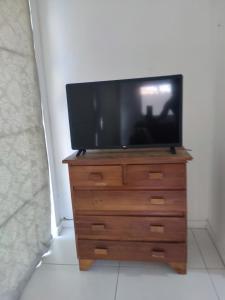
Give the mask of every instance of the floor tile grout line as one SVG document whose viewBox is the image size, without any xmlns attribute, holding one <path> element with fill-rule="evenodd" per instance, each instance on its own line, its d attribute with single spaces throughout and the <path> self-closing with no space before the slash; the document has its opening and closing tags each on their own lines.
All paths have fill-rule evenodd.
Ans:
<svg viewBox="0 0 225 300">
<path fill-rule="evenodd" d="M 187 243 L 190 244 L 190 241 L 191 240 L 192 240 L 200 254 L 200 258 L 201 258 L 203 263 L 203 267 L 189 267 L 188 265 L 188 269 L 192 270 L 190 269 L 196 270 L 194 269 L 198 270 L 200 269 L 204 270 L 202 269 L 206 270 L 207 267 L 205 261 L 204 263 L 203 255 L 201 253 L 199 245 L 197 243 L 196 239 L 194 235 L 194 231 L 193 233 L 192 228 L 189 228 L 188 230 L 190 233 L 191 237 L 189 241 L 189 238 Z"/>
<path fill-rule="evenodd" d="M 62 263 L 54 263 L 42 262 L 42 265 L 48 265 L 65 266 L 76 266 L 80 265 L 78 263 L 74 264 Z M 224 270 L 224 268 L 214 268 L 198 267 L 188 267 L 188 270 L 207 270 L 205 269 L 212 270 Z M 126 268 L 135 269 L 142 267 L 141 265 L 139 266 L 140 265 L 135 266 L 123 265 L 121 266 L 120 264 L 120 269 Z M 118 265 L 110 265 L 104 264 L 106 265 L 95 265 L 99 267 L 118 268 Z"/>
<path fill-rule="evenodd" d="M 205 269 L 207 269 L 207 265 L 202 251 L 199 244 L 194 232 L 192 228 L 191 231 L 193 235 L 195 241 L 198 249 L 200 253 L 202 259 L 205 266 Z"/>
<path fill-rule="evenodd" d="M 53 265 L 60 266 L 79 266 L 79 263 L 75 264 L 61 263 L 50 263 L 42 262 L 42 265 L 51 265 L 55 266 Z M 106 265 L 108 264 L 102 265 L 97 265 L 97 264 L 94 266 L 101 267 L 116 268 L 118 268 L 118 265 Z"/>
<path fill-rule="evenodd" d="M 219 300 L 221 300 L 219 295 L 215 284 L 208 269 L 206 269 L 210 280 L 213 287 L 216 295 L 218 299 Z"/>
<path fill-rule="evenodd" d="M 218 300 L 221 300 L 218 293 L 215 285 L 213 280 L 212 279 L 210 275 L 209 269 L 208 268 L 203 254 L 197 239 L 193 230 L 191 229 L 193 236 L 199 250 L 201 257 L 202 255 L 203 263 L 204 263 L 206 267 L 206 271 L 208 275 L 210 281 L 214 290 L 216 296 Z"/>
<path fill-rule="evenodd" d="M 203 229 L 205 228 L 195 228 L 191 230 L 193 230 L 197 229 L 197 230 L 201 229 L 199 230 L 205 230 L 203 231 L 207 232 L 207 234 L 209 238 L 209 239 L 214 247 L 219 258 L 221 262 L 223 267 L 222 268 L 216 267 L 218 268 L 212 268 L 215 269 L 225 269 L 225 264 L 220 253 L 217 248 L 210 234 L 207 229 L 208 228 Z M 195 233 L 193 232 L 194 237 L 196 238 L 196 242 L 197 242 L 197 238 L 195 237 Z M 210 268 L 206 266 L 207 269 L 212 269 Z"/>
<path fill-rule="evenodd" d="M 46 265 L 67 266 L 79 266 L 78 262 L 77 264 L 58 263 L 50 263 L 42 262 L 42 265 Z M 224 270 L 224 268 L 214 268 L 198 267 L 188 267 L 188 270 L 207 270 L 205 269 L 212 270 Z M 131 269 L 136 269 L 142 267 L 141 265 L 139 266 L 140 265 L 134 266 L 124 265 L 120 266 L 120 269 L 126 268 Z M 114 268 L 118 268 L 119 266 L 119 265 L 109 265 L 105 264 L 107 265 L 95 265 L 98 267 L 103 267 Z"/>
<path fill-rule="evenodd" d="M 216 250 L 217 253 L 221 261 L 224 268 L 225 270 L 225 263 L 216 245 L 212 237 L 211 236 L 211 235 L 207 228 L 206 227 L 206 231 L 209 237 L 209 238 L 213 245 Z"/>
<path fill-rule="evenodd" d="M 189 271 L 207 271 L 207 269 L 205 268 L 188 268 L 187 270 L 187 274 Z M 144 267 L 136 267 L 132 268 L 127 266 L 122 266 L 121 268 L 120 266 L 120 270 L 127 269 L 138 270 L 136 269 L 142 268 Z M 172 269 L 170 270 L 171 274 L 176 274 L 175 271 L 173 271 Z M 224 270 L 222 269 L 212 269 L 215 270 Z M 211 268 L 210 270 L 212 270 Z"/>
<path fill-rule="evenodd" d="M 204 256 L 200 246 L 197 238 L 196 237 L 194 232 L 192 232 L 194 239 L 196 243 L 198 249 L 202 258 L 203 262 L 205 266 L 205 268 L 207 271 L 210 270 L 215 269 L 224 270 L 224 268 L 212 268 L 208 267 Z"/>
<path fill-rule="evenodd" d="M 120 271 L 120 261 L 118 267 L 118 272 L 117 276 L 116 285 L 115 291 L 114 300 L 116 300 L 117 296 L 118 283 Z"/>
</svg>

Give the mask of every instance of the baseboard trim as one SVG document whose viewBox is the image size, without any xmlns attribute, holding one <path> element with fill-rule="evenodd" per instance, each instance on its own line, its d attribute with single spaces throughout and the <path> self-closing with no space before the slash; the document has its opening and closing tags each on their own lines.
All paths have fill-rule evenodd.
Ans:
<svg viewBox="0 0 225 300">
<path fill-rule="evenodd" d="M 218 244 L 217 239 L 215 232 L 212 227 L 208 219 L 207 221 L 206 228 L 216 248 L 224 264 L 225 264 L 225 244 L 223 245 Z"/>
<path fill-rule="evenodd" d="M 74 228 L 74 224 L 73 220 L 61 219 L 59 225 L 57 227 L 57 234 L 60 235 L 61 235 L 63 229 L 66 228 Z"/>
<path fill-rule="evenodd" d="M 73 220 L 62 220 L 62 228 L 73 228 L 74 227 L 74 223 Z"/>
<path fill-rule="evenodd" d="M 207 224 L 207 220 L 188 220 L 188 228 L 198 229 L 202 229 L 206 228 Z"/>
<path fill-rule="evenodd" d="M 206 228 L 207 229 L 209 234 L 210 234 L 210 236 L 212 239 L 215 244 L 215 242 L 216 238 L 214 230 L 213 230 L 211 225 L 209 221 L 207 221 Z"/>
<path fill-rule="evenodd" d="M 62 221 L 61 219 L 59 225 L 57 225 L 57 234 L 58 236 L 61 235 L 62 231 L 64 227 L 63 223 L 63 219 Z"/>
</svg>

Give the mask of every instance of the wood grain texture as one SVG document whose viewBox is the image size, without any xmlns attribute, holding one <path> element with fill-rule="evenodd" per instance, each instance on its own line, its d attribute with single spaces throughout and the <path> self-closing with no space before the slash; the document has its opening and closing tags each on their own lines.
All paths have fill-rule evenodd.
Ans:
<svg viewBox="0 0 225 300">
<path fill-rule="evenodd" d="M 149 149 L 134 149 L 120 150 L 122 149 L 116 150 L 88 150 L 84 156 L 76 157 L 76 152 L 63 160 L 63 162 L 72 165 L 109 165 L 128 164 L 132 162 L 134 164 L 146 164 L 169 163 L 179 163 L 186 162 L 193 159 L 190 155 L 185 149 L 181 148 L 176 148 L 177 153 L 175 155 L 170 153 L 169 148 L 161 148 Z"/>
<path fill-rule="evenodd" d="M 76 230 L 78 234 L 79 239 L 111 240 L 116 240 L 120 241 L 124 240 L 131 241 L 171 241 L 180 242 L 186 240 L 186 223 L 184 218 L 180 218 L 152 217 L 139 217 L 117 216 L 77 216 L 75 222 L 76 226 Z M 95 229 L 97 225 L 99 228 Z"/>
<path fill-rule="evenodd" d="M 80 215 L 147 215 L 180 216 L 184 216 L 186 209 L 186 191 L 148 191 L 144 190 L 138 191 L 137 190 L 131 191 L 115 191 L 109 190 L 99 191 L 95 190 L 87 191 L 75 190 L 73 193 L 73 197 L 74 215 Z"/>
<path fill-rule="evenodd" d="M 121 186 L 122 184 L 122 170 L 121 166 L 74 166 L 70 168 L 70 176 L 73 186 L 78 187 L 89 187 L 87 188 L 94 187 L 100 187 Z"/>
<path fill-rule="evenodd" d="M 80 271 L 86 271 L 90 269 L 94 262 L 94 260 L 86 259 L 79 259 L 79 267 Z"/>
<path fill-rule="evenodd" d="M 179 188 L 186 189 L 186 169 L 184 164 L 155 164 L 153 165 L 128 165 L 126 168 L 126 185 L 147 187 L 150 188 L 155 188 L 166 189 L 171 188 L 175 189 Z"/>
<path fill-rule="evenodd" d="M 178 274 L 182 274 L 183 275 L 187 274 L 187 265 L 186 261 L 184 262 L 169 262 L 169 264 Z"/>
<path fill-rule="evenodd" d="M 96 259 L 134 260 L 147 261 L 159 261 L 167 263 L 179 274 L 185 274 L 187 259 L 187 232 L 186 228 L 187 218 L 186 195 L 186 163 L 193 158 L 181 147 L 174 156 L 168 149 L 134 149 L 114 151 L 89 151 L 86 155 L 77 158 L 74 154 L 63 161 L 69 165 L 69 171 L 72 201 L 75 224 L 77 253 L 81 270 L 87 270 Z"/>
<path fill-rule="evenodd" d="M 84 259 L 86 258 L 93 259 L 100 259 L 123 260 L 158 261 L 171 262 L 182 263 L 186 261 L 186 247 L 185 243 L 161 243 L 139 242 L 117 241 L 107 241 L 85 240 L 78 240 L 78 246 L 80 254 L 80 258 Z M 95 249 L 107 249 L 107 254 L 104 255 L 100 254 L 96 254 Z"/>
</svg>

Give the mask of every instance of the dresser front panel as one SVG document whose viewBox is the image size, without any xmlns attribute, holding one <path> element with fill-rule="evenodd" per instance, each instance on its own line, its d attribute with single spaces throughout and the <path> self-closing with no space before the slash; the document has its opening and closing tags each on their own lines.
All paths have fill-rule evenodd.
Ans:
<svg viewBox="0 0 225 300">
<path fill-rule="evenodd" d="M 184 164 L 155 164 L 153 165 L 128 165 L 126 168 L 126 174 L 125 181 L 128 186 L 140 186 L 144 188 L 159 189 L 186 189 L 186 169 Z"/>
<path fill-rule="evenodd" d="M 78 240 L 78 245 L 79 259 L 100 259 L 123 260 L 140 260 L 170 262 L 176 261 L 177 262 L 182 262 L 186 261 L 187 252 L 186 251 L 186 243 L 161 243 L 139 242 L 115 241 L 104 241 Z"/>
<path fill-rule="evenodd" d="M 91 189 L 97 187 L 118 187 L 122 186 L 123 183 L 122 178 L 122 167 L 120 166 L 73 166 L 71 167 L 70 168 L 70 175 L 72 186 L 79 189 L 79 187 L 87 187 Z"/>
<path fill-rule="evenodd" d="M 180 218 L 152 217 L 145 217 L 105 216 L 77 216 L 75 221 L 76 227 L 76 231 L 78 235 L 79 239 L 113 240 L 146 241 L 186 241 L 186 222 L 184 218 Z"/>
<path fill-rule="evenodd" d="M 102 259 L 148 261 L 156 261 L 167 262 L 179 273 L 185 274 L 186 270 L 187 254 L 187 228 L 186 185 L 186 162 L 192 158 L 184 149 L 180 149 L 175 155 L 170 154 L 167 149 L 156 150 L 128 151 L 103 153 L 91 152 L 81 157 L 71 156 L 63 162 L 69 163 L 69 171 L 74 219 L 76 235 L 77 251 L 81 270 L 86 270 L 93 260 Z"/>
<path fill-rule="evenodd" d="M 186 191 L 151 191 L 147 190 L 137 191 L 118 191 L 106 190 L 102 191 L 96 190 L 87 191 L 75 190 L 73 193 L 73 201 L 75 210 L 74 213 L 84 215 L 133 215 L 144 215 L 180 216 L 184 216 L 186 209 Z"/>
</svg>

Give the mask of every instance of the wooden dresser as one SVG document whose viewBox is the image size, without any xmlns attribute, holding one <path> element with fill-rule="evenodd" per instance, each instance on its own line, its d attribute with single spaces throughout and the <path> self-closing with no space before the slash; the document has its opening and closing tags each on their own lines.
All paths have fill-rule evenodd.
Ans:
<svg viewBox="0 0 225 300">
<path fill-rule="evenodd" d="M 192 158 L 184 149 L 178 149 L 176 155 L 172 154 L 166 149 L 146 150 L 130 150 L 89 152 L 79 158 L 73 155 L 62 161 L 68 164 L 75 226 L 77 252 L 79 260 L 80 270 L 86 270 L 98 259 L 123 260 L 158 261 L 167 263 L 180 274 L 186 274 L 187 254 L 187 219 L 186 196 L 186 162 Z"/>
</svg>

